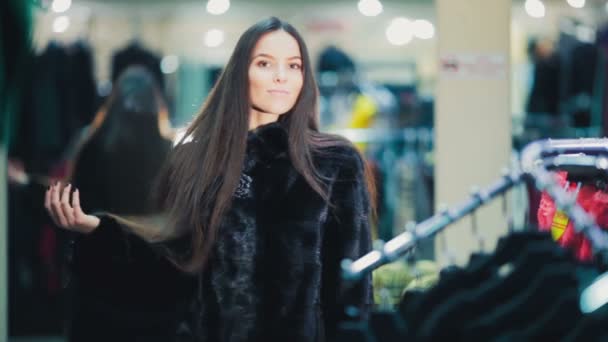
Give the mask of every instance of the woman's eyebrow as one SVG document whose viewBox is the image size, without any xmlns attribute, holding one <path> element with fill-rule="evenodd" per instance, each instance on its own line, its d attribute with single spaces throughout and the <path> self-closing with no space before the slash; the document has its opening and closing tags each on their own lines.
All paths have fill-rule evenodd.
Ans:
<svg viewBox="0 0 608 342">
<path fill-rule="evenodd" d="M 252 58 L 263 57 L 271 59 L 276 59 L 275 57 L 269 54 L 264 53 L 260 53 L 256 55 Z M 288 58 L 289 60 L 294 59 L 302 59 L 301 56 L 293 56 Z"/>
</svg>

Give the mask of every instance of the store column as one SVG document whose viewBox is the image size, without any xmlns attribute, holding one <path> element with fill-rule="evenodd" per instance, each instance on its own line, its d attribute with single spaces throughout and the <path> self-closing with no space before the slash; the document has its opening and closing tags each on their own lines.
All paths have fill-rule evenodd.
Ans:
<svg viewBox="0 0 608 342">
<path fill-rule="evenodd" d="M 510 71 L 509 59 L 511 8 L 511 0 L 435 0 L 437 15 L 438 56 L 439 60 L 435 120 L 435 207 L 437 211 L 444 205 L 452 207 L 469 197 L 472 187 L 477 185 L 483 188 L 501 176 L 501 169 L 508 166 L 511 152 Z M 435 241 L 436 259 L 444 265 L 450 258 L 459 264 L 467 262 L 471 252 L 478 250 L 480 245 L 472 233 L 471 219 L 467 217 L 438 235 Z M 500 200 L 482 209 L 476 214 L 477 230 L 483 234 L 485 250 L 493 250 L 497 238 L 508 232 Z"/>
</svg>

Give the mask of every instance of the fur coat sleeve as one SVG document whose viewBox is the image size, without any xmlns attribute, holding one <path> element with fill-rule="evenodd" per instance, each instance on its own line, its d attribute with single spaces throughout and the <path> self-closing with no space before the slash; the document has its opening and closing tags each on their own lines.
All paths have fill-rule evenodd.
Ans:
<svg viewBox="0 0 608 342">
<path fill-rule="evenodd" d="M 167 260 L 156 252 L 144 241 L 124 231 L 115 220 L 107 216 L 101 216 L 101 224 L 93 233 L 79 236 L 76 240 L 73 248 L 72 275 L 72 301 L 70 317 L 69 341 L 75 342 L 86 341 L 173 341 L 178 331 L 178 326 L 185 314 L 195 289 L 196 279 L 179 271 Z"/>
<path fill-rule="evenodd" d="M 365 180 L 363 159 L 355 151 L 351 151 L 340 167 L 332 189 L 331 202 L 334 206 L 330 208 L 328 217 L 324 227 L 325 235 L 323 242 L 323 254 L 322 299 L 328 336 L 332 337 L 339 322 L 355 318 L 349 317 L 345 314 L 347 308 L 357 308 L 358 313 L 356 318 L 365 319 L 373 302 L 371 284 L 371 274 L 366 275 L 363 279 L 354 286 L 347 286 L 342 279 L 340 264 L 342 259 L 347 258 L 354 260 L 368 253 L 371 249 L 370 222 L 370 202 Z"/>
</svg>

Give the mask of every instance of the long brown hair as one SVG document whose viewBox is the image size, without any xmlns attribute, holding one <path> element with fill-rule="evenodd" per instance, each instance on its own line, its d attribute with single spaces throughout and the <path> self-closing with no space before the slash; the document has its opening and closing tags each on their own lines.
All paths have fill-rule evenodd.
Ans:
<svg viewBox="0 0 608 342">
<path fill-rule="evenodd" d="M 120 75 L 110 96 L 76 144 L 75 163 L 70 179 L 82 192 L 82 201 L 85 211 L 96 210 L 105 210 L 120 215 L 139 215 L 148 214 L 156 208 L 148 207 L 151 189 L 159 172 L 162 168 L 162 162 L 171 150 L 171 136 L 166 133 L 170 130 L 166 107 L 156 81 L 151 73 L 141 66 L 131 66 Z"/>
<path fill-rule="evenodd" d="M 191 250 L 187 260 L 182 260 L 177 263 L 184 271 L 195 272 L 204 267 L 213 247 L 222 218 L 231 205 L 232 196 L 238 184 L 246 152 L 246 140 L 249 127 L 249 116 L 252 104 L 249 95 L 248 71 L 255 45 L 264 34 L 279 30 L 287 32 L 298 42 L 303 64 L 303 86 L 296 103 L 290 111 L 280 116 L 279 121 L 288 133 L 290 159 L 294 167 L 323 199 L 328 201 L 328 190 L 322 177 L 313 163 L 312 155 L 327 146 L 339 144 L 349 144 L 345 140 L 318 132 L 317 111 L 318 91 L 306 45 L 298 32 L 289 24 L 272 16 L 257 23 L 244 32 L 226 66 L 198 115 L 189 126 L 184 135 L 168 158 L 165 169 L 161 173 L 158 192 L 159 204 L 165 211 L 169 230 L 175 232 L 186 227 L 192 238 Z"/>
</svg>

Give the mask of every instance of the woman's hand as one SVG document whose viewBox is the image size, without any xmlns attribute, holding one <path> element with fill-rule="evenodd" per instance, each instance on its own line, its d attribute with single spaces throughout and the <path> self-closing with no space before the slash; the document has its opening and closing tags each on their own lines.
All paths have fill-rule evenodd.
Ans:
<svg viewBox="0 0 608 342">
<path fill-rule="evenodd" d="M 89 233 L 96 229 L 99 225 L 100 221 L 98 217 L 92 215 L 88 215 L 83 212 L 80 205 L 79 192 L 77 188 L 72 194 L 70 184 L 61 189 L 61 183 L 51 186 L 46 192 L 45 197 L 45 207 L 55 224 L 60 227 L 65 229 L 82 233 Z M 70 202 L 70 194 L 72 195 Z"/>
</svg>

